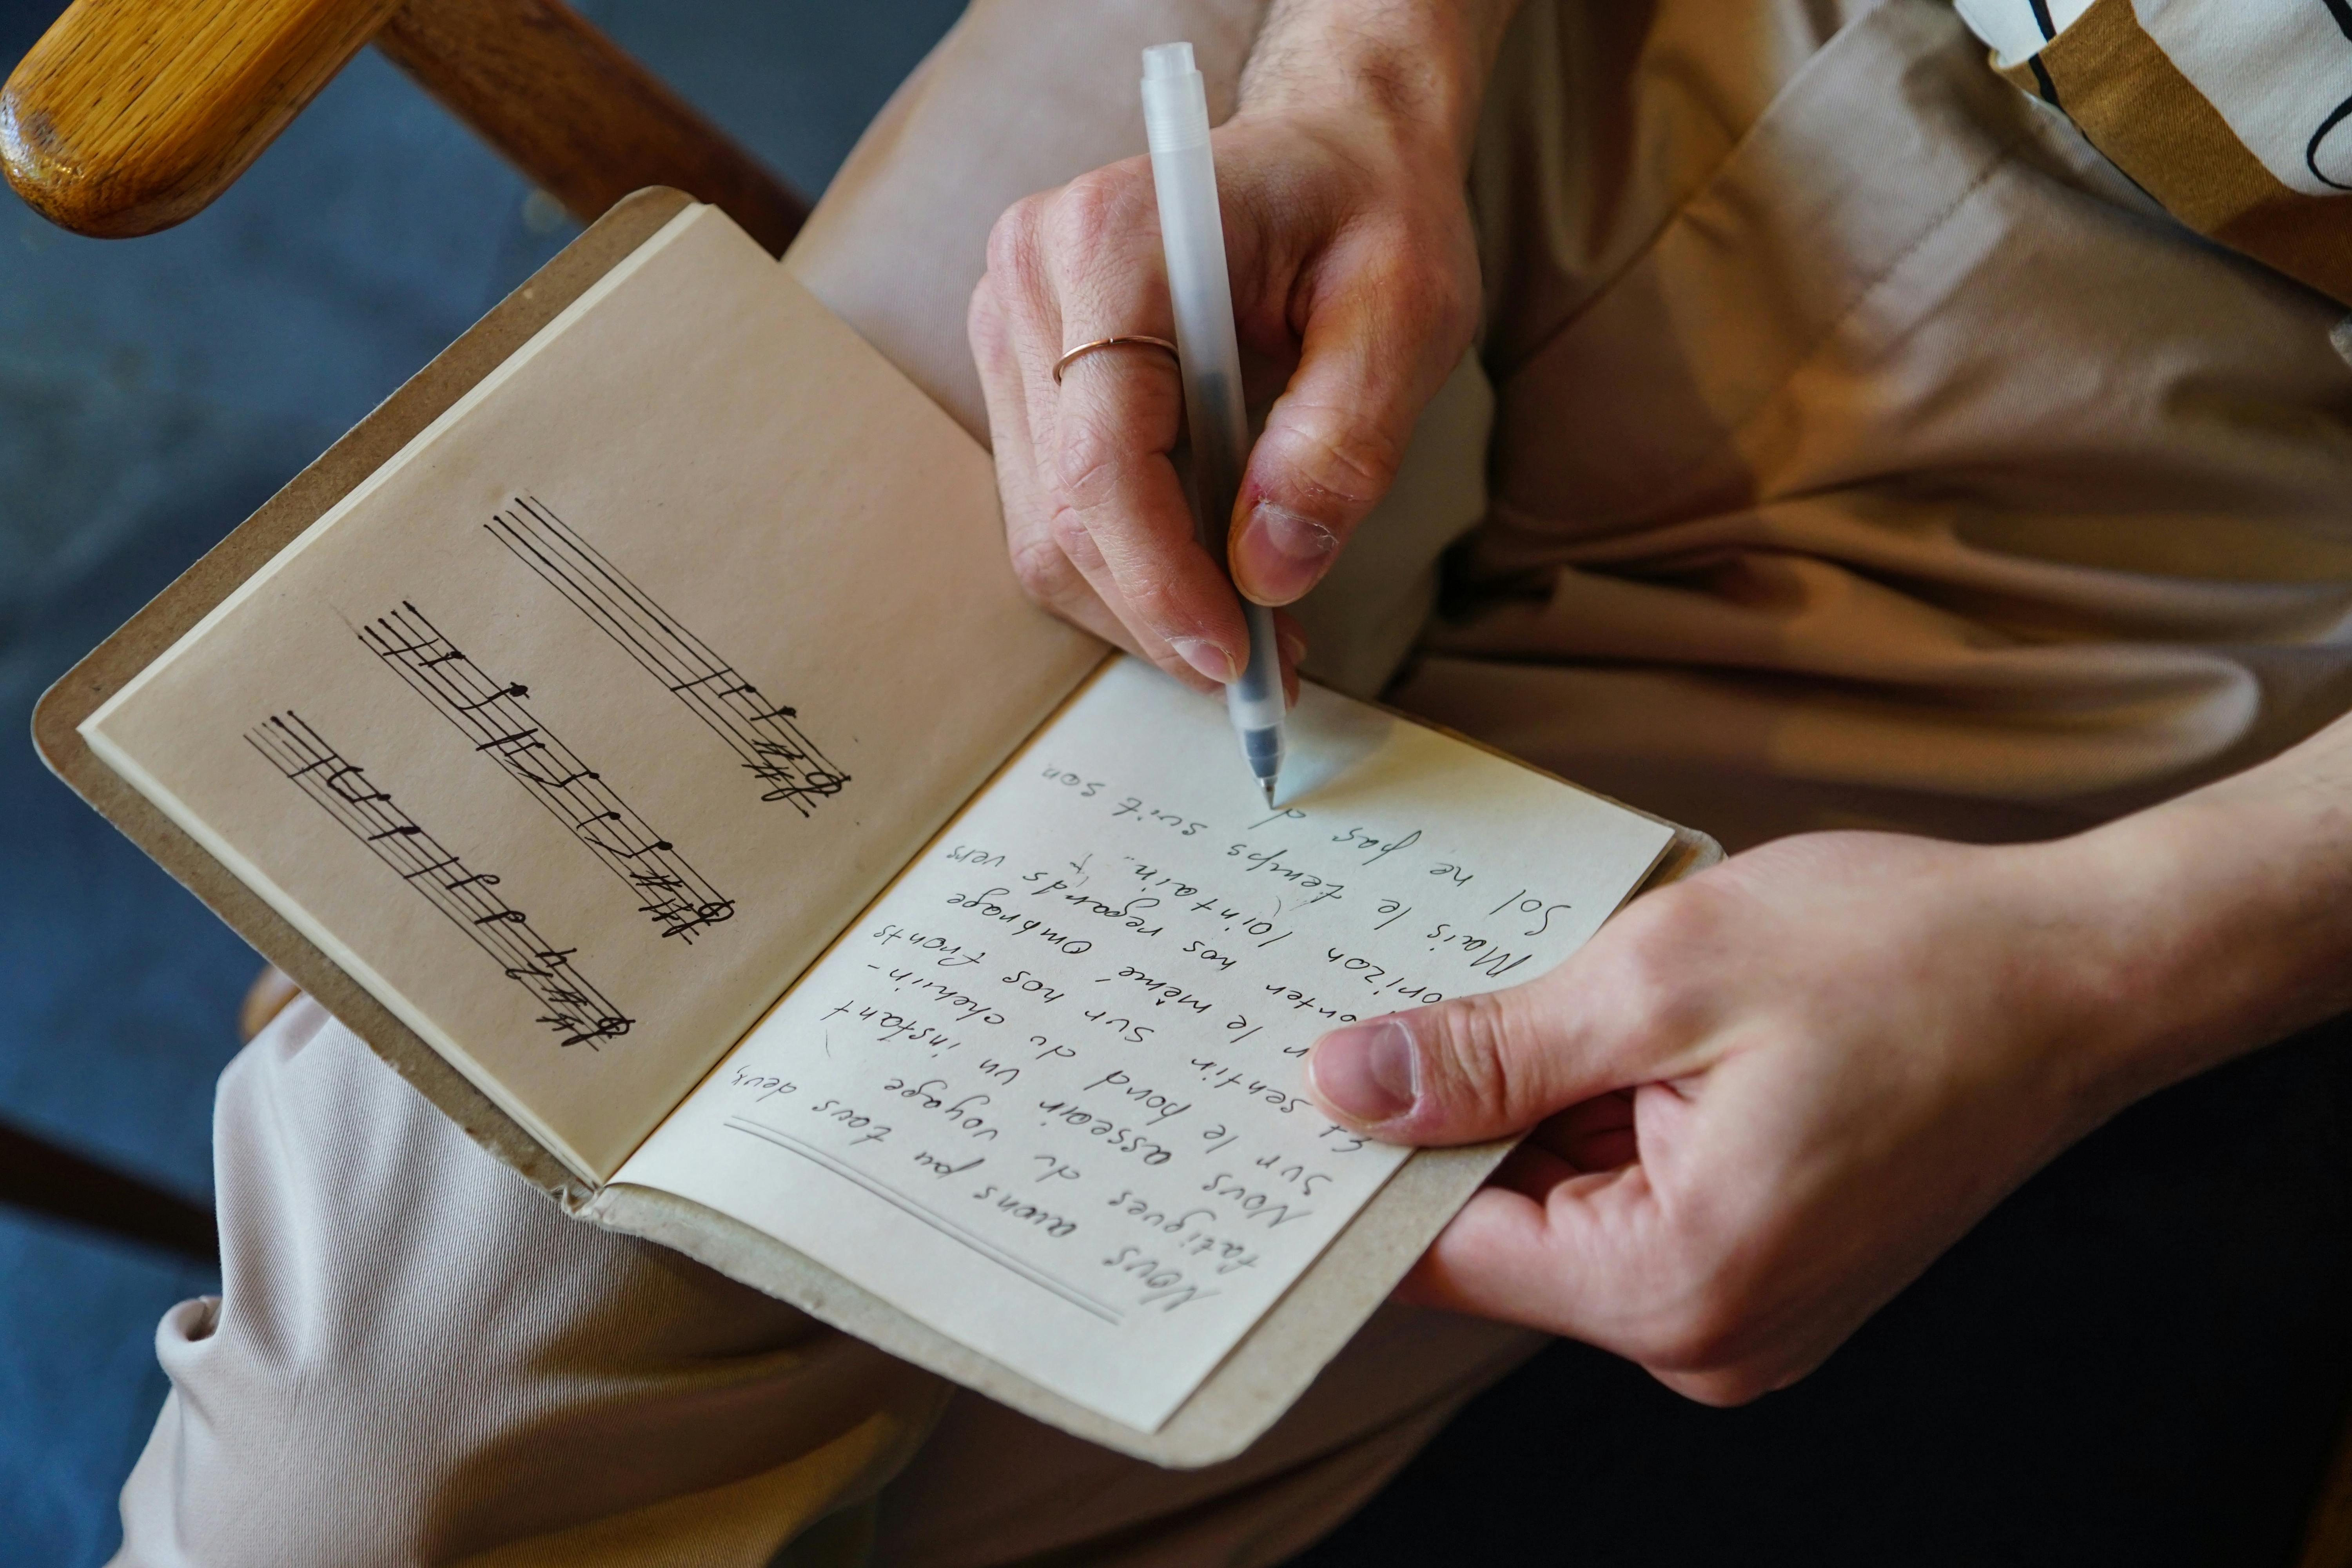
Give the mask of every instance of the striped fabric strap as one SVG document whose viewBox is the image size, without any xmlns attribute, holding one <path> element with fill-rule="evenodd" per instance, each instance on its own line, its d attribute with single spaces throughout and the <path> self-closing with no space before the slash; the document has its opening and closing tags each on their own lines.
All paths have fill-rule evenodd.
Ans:
<svg viewBox="0 0 2352 1568">
<path fill-rule="evenodd" d="M 1993 51 L 1996 67 L 2004 69 L 2030 59 L 2088 9 L 2093 0 L 1958 0 L 1957 8 L 1965 21 Z"/>
<path fill-rule="evenodd" d="M 2352 191 L 2352 0 L 1956 0 L 1961 16 L 1992 50 L 1994 67 L 2016 85 L 2066 112 L 2101 152 L 2188 226 L 2352 305 L 2352 204 L 2339 199 Z"/>
</svg>

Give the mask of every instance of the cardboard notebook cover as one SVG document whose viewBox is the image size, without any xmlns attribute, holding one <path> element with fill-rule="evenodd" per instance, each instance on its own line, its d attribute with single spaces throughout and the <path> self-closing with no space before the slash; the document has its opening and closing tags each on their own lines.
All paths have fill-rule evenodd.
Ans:
<svg viewBox="0 0 2352 1568">
<path fill-rule="evenodd" d="M 1073 1434 L 1166 1467 L 1201 1467 L 1240 1453 L 1283 1414 L 1381 1301 L 1425 1243 L 1507 1151 L 1507 1143 L 1423 1152 L 1412 1157 L 1165 1424 L 1146 1433 L 1080 1407 L 940 1333 L 778 1240 L 690 1201 L 636 1186 L 597 1187 L 576 1174 L 89 749 L 78 726 L 264 565 L 690 203 L 681 192 L 654 187 L 623 200 L 292 480 L 47 692 L 34 711 L 35 743 L 50 769 L 357 1035 L 475 1142 L 583 1219 L 671 1247 L 868 1342 Z M 1643 890 L 1712 865 L 1723 853 L 1707 836 L 1668 823 L 1675 833 Z"/>
</svg>

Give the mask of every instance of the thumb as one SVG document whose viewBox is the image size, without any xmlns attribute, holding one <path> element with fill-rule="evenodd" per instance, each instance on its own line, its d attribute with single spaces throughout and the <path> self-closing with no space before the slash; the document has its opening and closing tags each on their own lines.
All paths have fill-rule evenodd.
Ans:
<svg viewBox="0 0 2352 1568">
<path fill-rule="evenodd" d="M 1443 1145 L 1472 1142 L 1521 1132 L 1556 1112 L 1622 1085 L 1615 1081 L 1590 1030 L 1568 1006 L 1554 976 L 1548 976 L 1512 989 L 1456 998 L 1414 1011 L 1366 1020 L 1323 1036 L 1307 1064 L 1309 1092 L 1328 1115 L 1389 1142 Z"/>
<path fill-rule="evenodd" d="M 1305 326 L 1299 363 L 1253 447 L 1231 525 L 1229 557 L 1237 584 L 1249 598 L 1266 605 L 1287 605 L 1306 594 L 1328 570 L 1347 537 L 1392 486 L 1420 414 L 1459 360 L 1469 339 L 1469 312 L 1443 289 L 1366 267 L 1315 307 Z"/>
</svg>

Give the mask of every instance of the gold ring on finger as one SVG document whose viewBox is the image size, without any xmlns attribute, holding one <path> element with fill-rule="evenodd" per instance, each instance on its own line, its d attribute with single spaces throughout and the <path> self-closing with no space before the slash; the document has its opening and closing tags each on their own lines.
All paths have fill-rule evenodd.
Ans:
<svg viewBox="0 0 2352 1568">
<path fill-rule="evenodd" d="M 1106 337 L 1082 343 L 1066 352 L 1054 364 L 1052 374 L 1056 386 L 1061 384 L 1066 368 L 1081 357 L 1100 350 L 1139 347 L 1155 349 L 1166 353 L 1172 363 L 1181 363 L 1177 345 L 1169 340 L 1150 335 L 1129 334 Z"/>
</svg>

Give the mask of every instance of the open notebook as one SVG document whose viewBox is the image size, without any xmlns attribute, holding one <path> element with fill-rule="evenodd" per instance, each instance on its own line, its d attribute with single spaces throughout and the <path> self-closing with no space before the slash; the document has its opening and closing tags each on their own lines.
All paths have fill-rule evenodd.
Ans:
<svg viewBox="0 0 2352 1568">
<path fill-rule="evenodd" d="M 667 194 L 636 198 L 583 238 L 587 258 L 501 307 L 513 350 L 435 369 L 281 498 L 51 693 L 40 722 L 51 761 L 499 1153 L 592 1221 L 667 1242 L 880 1344 L 1069 1429 L 1167 1464 L 1202 1464 L 1242 1448 L 1303 1389 L 1498 1156 L 1493 1148 L 1408 1157 L 1330 1125 L 1303 1095 L 1302 1056 L 1333 1023 L 1531 977 L 1571 951 L 1656 868 L 1705 858 L 1704 840 L 1421 724 L 1308 686 L 1281 805 L 1264 807 L 1216 705 L 1031 609 L 1007 570 L 986 453 L 719 213 Z"/>
</svg>

